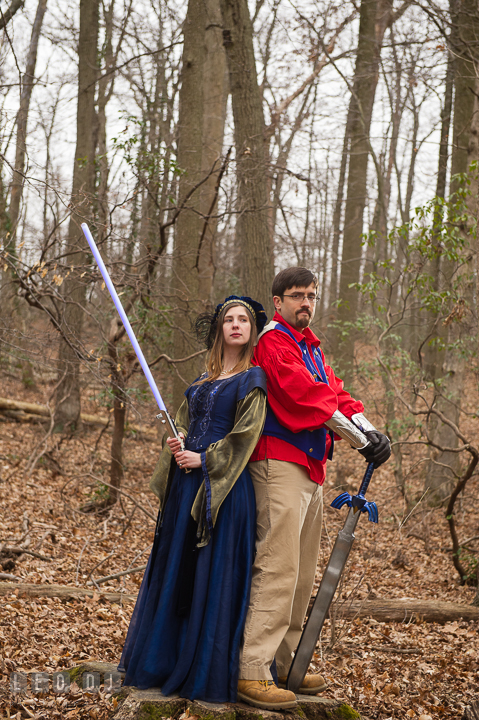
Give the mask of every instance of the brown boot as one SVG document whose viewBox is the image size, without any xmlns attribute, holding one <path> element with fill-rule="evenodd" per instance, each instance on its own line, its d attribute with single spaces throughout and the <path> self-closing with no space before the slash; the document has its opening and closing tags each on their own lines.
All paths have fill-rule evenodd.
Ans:
<svg viewBox="0 0 479 720">
<path fill-rule="evenodd" d="M 297 701 L 294 693 L 287 690 L 279 689 L 273 681 L 269 680 L 238 680 L 238 699 L 255 707 L 268 710 L 287 709 L 292 709 L 297 707 Z"/>
<path fill-rule="evenodd" d="M 307 674 L 304 679 L 298 691 L 301 694 L 315 694 L 327 689 L 327 684 L 324 678 L 319 674 Z M 286 687 L 287 677 L 278 677 L 278 684 L 280 688 Z"/>
</svg>

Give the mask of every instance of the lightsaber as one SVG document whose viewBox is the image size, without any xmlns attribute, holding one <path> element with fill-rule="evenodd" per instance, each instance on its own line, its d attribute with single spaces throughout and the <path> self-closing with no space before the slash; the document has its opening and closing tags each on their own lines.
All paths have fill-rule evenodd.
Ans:
<svg viewBox="0 0 479 720">
<path fill-rule="evenodd" d="M 104 263 L 98 248 L 86 223 L 82 223 L 81 227 L 105 282 L 123 324 L 154 397 L 161 412 L 157 416 L 163 425 L 166 425 L 166 429 L 170 437 L 174 438 L 180 441 L 182 450 L 185 449 L 184 443 L 179 435 L 174 422 L 167 410 L 147 362 L 137 340 L 125 311 Z"/>
</svg>

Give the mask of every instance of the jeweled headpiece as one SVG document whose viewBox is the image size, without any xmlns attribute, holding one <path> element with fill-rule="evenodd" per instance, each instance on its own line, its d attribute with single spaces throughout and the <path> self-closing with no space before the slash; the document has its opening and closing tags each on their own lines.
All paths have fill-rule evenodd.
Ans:
<svg viewBox="0 0 479 720">
<path fill-rule="evenodd" d="M 258 333 L 262 331 L 267 321 L 266 313 L 262 305 L 258 302 L 247 296 L 241 296 L 231 295 L 222 302 L 217 305 L 214 313 L 204 313 L 199 316 L 195 323 L 195 328 L 198 339 L 206 344 L 208 351 L 212 348 L 216 334 L 218 318 L 221 312 L 230 305 L 243 305 L 251 314 L 255 323 Z"/>
</svg>

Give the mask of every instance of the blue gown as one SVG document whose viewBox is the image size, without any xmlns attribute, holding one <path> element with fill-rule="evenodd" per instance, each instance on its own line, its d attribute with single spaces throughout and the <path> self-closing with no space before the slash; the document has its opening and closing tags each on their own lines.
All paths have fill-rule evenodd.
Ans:
<svg viewBox="0 0 479 720">
<path fill-rule="evenodd" d="M 250 475 L 246 466 L 221 505 L 208 545 L 197 548 L 196 525 L 191 516 L 191 508 L 204 477 L 203 468 L 194 469 L 188 474 L 176 467 L 162 518 L 162 524 L 158 523 L 153 546 L 129 628 L 119 667 L 126 672 L 124 684 L 141 688 L 160 687 L 165 695 L 176 693 L 183 697 L 214 702 L 236 702 L 239 667 L 239 653 L 249 600 L 256 531 L 255 495 Z M 189 387 L 185 394 L 188 398 L 190 421 L 185 448 L 198 452 L 204 451 L 209 444 L 224 438 L 234 425 L 237 402 L 256 386 L 266 390 L 264 376 L 258 367 L 226 379 Z"/>
</svg>

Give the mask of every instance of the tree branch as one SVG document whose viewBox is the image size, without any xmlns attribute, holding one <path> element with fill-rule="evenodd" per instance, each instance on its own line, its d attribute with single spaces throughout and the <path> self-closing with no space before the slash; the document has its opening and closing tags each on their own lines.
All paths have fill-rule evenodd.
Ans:
<svg viewBox="0 0 479 720">
<path fill-rule="evenodd" d="M 13 0 L 10 6 L 4 13 L 0 8 L 0 30 L 5 28 L 7 24 L 13 17 L 17 11 L 23 7 L 25 0 Z"/>
</svg>

